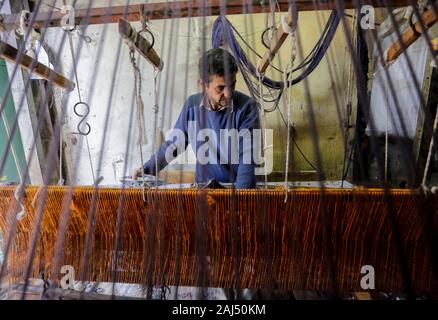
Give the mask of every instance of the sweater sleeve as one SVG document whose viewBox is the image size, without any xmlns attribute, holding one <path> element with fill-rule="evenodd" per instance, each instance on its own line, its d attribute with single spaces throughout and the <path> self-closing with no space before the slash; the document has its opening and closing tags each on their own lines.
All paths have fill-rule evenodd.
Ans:
<svg viewBox="0 0 438 320">
<path fill-rule="evenodd" d="M 144 164 L 143 168 L 145 174 L 150 174 L 157 175 L 159 171 L 166 167 L 168 164 L 180 154 L 184 152 L 188 144 L 187 123 L 189 100 L 189 98 L 185 103 L 181 112 L 169 136 L 169 139 L 162 143 L 157 152 Z"/>
<path fill-rule="evenodd" d="M 244 113 L 243 113 L 239 122 L 239 126 L 238 131 L 244 133 L 240 136 L 239 147 L 239 162 L 236 179 L 236 188 L 245 189 L 256 187 L 255 166 L 253 154 L 253 135 L 254 129 L 260 129 L 258 106 L 254 101 L 250 100 L 249 104 Z"/>
</svg>

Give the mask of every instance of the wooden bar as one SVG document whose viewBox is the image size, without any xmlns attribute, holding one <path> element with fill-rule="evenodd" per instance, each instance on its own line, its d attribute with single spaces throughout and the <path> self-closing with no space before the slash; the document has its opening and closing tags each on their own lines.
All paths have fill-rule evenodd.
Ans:
<svg viewBox="0 0 438 320">
<path fill-rule="evenodd" d="M 50 81 L 59 86 L 67 90 L 74 90 L 75 84 L 61 75 L 57 73 L 43 64 L 38 62 L 35 63 L 35 59 L 25 54 L 21 55 L 20 65 L 24 68 L 44 78 L 45 80 Z M 19 55 L 19 51 L 15 48 L 8 44 L 0 40 L 0 57 L 12 62 L 16 63 Z M 32 71 L 31 66 L 35 65 Z"/>
<path fill-rule="evenodd" d="M 274 57 L 283 44 L 287 37 L 288 37 L 289 33 L 285 31 L 282 25 L 280 25 L 277 30 L 275 35 L 271 41 L 270 48 L 264 55 L 262 60 L 259 65 L 258 70 L 259 74 L 264 74 L 267 68 Z M 292 14 L 292 10 L 293 9 L 289 8 L 287 19 L 287 24 L 291 29 L 295 22 L 293 21 Z"/>
<path fill-rule="evenodd" d="M 232 0 L 226 1 L 226 7 L 223 6 L 224 1 L 220 0 L 201 1 L 197 0 L 195 1 L 178 1 L 143 4 L 146 12 L 145 17 L 149 20 L 154 20 L 178 18 L 208 16 L 215 16 L 219 15 L 225 11 L 227 15 L 254 13 L 263 13 L 270 12 L 269 1 L 262 6 L 259 0 Z M 123 18 L 131 22 L 140 20 L 140 8 L 142 4 L 131 4 L 133 5 L 92 8 L 89 13 L 84 9 L 79 9 L 75 11 L 75 25 L 90 24 L 118 23 L 119 18 Z M 59 27 L 63 14 L 59 11 L 54 12 L 39 12 L 36 17 L 31 16 L 29 20 L 35 19 L 32 28 Z M 322 1 L 315 4 L 313 0 L 296 0 L 297 9 L 300 11 L 331 10 L 336 9 L 336 0 Z M 19 27 L 20 19 L 20 14 L 0 16 L 0 27 L 6 30 L 15 29 Z M 409 0 L 389 0 L 389 5 L 395 7 L 402 7 L 410 4 Z M 384 7 L 383 1 L 371 0 L 365 0 L 363 5 L 372 5 L 375 7 Z M 287 11 L 289 7 L 289 0 L 279 0 L 278 3 L 280 10 Z M 345 9 L 349 9 L 357 7 L 354 0 L 343 1 Z"/>
<path fill-rule="evenodd" d="M 416 40 L 420 37 L 422 33 L 422 29 L 420 21 L 419 21 L 413 25 L 407 28 L 402 34 L 401 41 L 399 40 L 390 46 L 387 52 L 386 63 L 390 62 L 394 60 L 404 51 L 404 47 L 407 48 Z M 433 10 L 429 10 L 424 13 L 422 17 L 423 23 L 426 29 L 433 25 L 438 19 Z"/>
<path fill-rule="evenodd" d="M 142 56 L 153 65 L 153 66 L 161 71 L 163 68 L 163 62 L 161 59 L 152 47 L 148 40 L 140 35 L 133 29 L 128 21 L 120 17 L 119 22 L 119 32 L 125 40 L 139 52 L 141 56 Z"/>
</svg>

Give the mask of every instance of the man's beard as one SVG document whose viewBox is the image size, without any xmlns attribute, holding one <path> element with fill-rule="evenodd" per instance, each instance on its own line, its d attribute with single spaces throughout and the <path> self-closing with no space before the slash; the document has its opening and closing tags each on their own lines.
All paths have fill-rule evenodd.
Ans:
<svg viewBox="0 0 438 320">
<path fill-rule="evenodd" d="M 220 99 L 222 100 L 217 101 L 210 99 L 209 100 L 212 107 L 212 108 L 216 110 L 216 109 L 223 108 L 228 106 L 230 102 L 230 99 L 224 98 Z"/>
</svg>

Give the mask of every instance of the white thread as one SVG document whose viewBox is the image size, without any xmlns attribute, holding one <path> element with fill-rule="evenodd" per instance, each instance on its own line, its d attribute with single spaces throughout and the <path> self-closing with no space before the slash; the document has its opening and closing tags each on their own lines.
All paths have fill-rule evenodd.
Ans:
<svg viewBox="0 0 438 320">
<path fill-rule="evenodd" d="M 64 181 L 62 173 L 63 147 L 63 130 L 62 130 L 64 123 L 64 121 L 62 121 L 60 125 L 60 142 L 59 149 L 60 147 L 59 166 L 59 178 L 58 185 L 64 185 Z M 64 88 L 62 91 L 61 101 L 60 104 L 61 108 L 63 107 L 64 99 L 66 92 L 66 91 Z"/>
<path fill-rule="evenodd" d="M 269 146 L 266 146 L 267 141 L 266 128 L 266 113 L 264 107 L 263 88 L 262 81 L 263 75 L 259 73 L 259 87 L 260 103 L 262 115 L 262 119 L 261 123 L 263 140 L 262 142 L 262 146 L 264 161 L 264 186 L 266 190 L 267 188 L 267 182 L 268 184 L 267 178 L 266 157 L 266 151 L 268 147 Z"/>
<path fill-rule="evenodd" d="M 2 115 L 2 120 L 4 124 L 7 137 L 10 142 L 11 151 L 13 156 L 14 162 L 16 166 L 18 175 L 20 180 L 20 184 L 24 183 L 23 182 L 23 177 L 18 158 L 15 148 L 13 144 L 13 139 L 12 141 L 10 129 L 6 118 L 5 112 L 3 112 Z"/>
<path fill-rule="evenodd" d="M 25 209 L 22 202 L 22 198 L 21 195 L 23 187 L 23 184 L 19 184 L 21 185 L 18 185 L 14 192 L 14 197 L 17 202 L 18 208 L 18 210 L 16 214 L 16 220 L 20 220 L 24 218 L 25 214 Z"/>
<path fill-rule="evenodd" d="M 287 75 L 289 70 L 291 76 L 296 55 L 296 42 L 295 33 L 296 32 L 292 31 L 291 36 L 291 58 L 283 73 L 284 77 L 284 82 L 286 93 L 285 100 L 286 98 L 287 112 L 287 146 L 286 155 L 285 178 L 285 198 L 284 202 L 286 203 L 288 199 L 288 192 L 289 188 L 288 181 L 288 173 L 290 157 L 290 141 L 291 107 L 291 98 L 292 84 L 288 88 L 288 79 Z M 292 81 L 292 75 L 291 78 Z"/>
<path fill-rule="evenodd" d="M 388 140 L 389 120 L 389 105 L 388 90 L 388 86 L 386 86 L 386 123 L 385 142 L 385 161 L 384 174 L 385 184 L 387 183 L 388 173 Z"/>
<path fill-rule="evenodd" d="M 289 25 L 287 21 L 288 15 L 283 15 L 281 18 L 281 25 L 284 33 L 290 34 L 296 29 L 296 25 L 294 22 L 292 27 L 290 26 Z"/>
<path fill-rule="evenodd" d="M 146 202 L 145 191 L 145 183 L 144 185 L 145 178 L 144 171 L 143 164 L 144 166 L 143 149 L 143 142 L 144 144 L 143 137 L 145 128 L 144 123 L 144 105 L 141 96 L 141 76 L 140 71 L 136 62 L 135 55 L 135 49 L 130 45 L 130 60 L 134 70 L 134 87 L 135 92 L 137 109 L 139 133 L 139 146 L 140 152 L 141 170 L 140 168 L 142 179 L 142 193 L 143 201 Z"/>
<path fill-rule="evenodd" d="M 427 159 L 426 163 L 423 177 L 422 184 L 423 187 L 426 187 L 426 181 L 430 164 L 433 148 L 434 144 L 434 140 L 438 123 L 438 108 L 437 106 L 437 111 L 435 117 L 432 135 L 429 148 Z"/>
<path fill-rule="evenodd" d="M 155 68 L 154 71 L 154 94 L 155 102 L 153 112 L 154 110 L 154 137 L 153 141 L 154 151 L 153 149 L 155 155 L 156 153 L 158 148 L 156 134 L 157 134 L 156 130 L 158 113 L 159 109 L 158 102 L 158 82 L 157 80 L 161 69 L 159 68 Z M 155 186 L 158 187 L 158 158 L 155 156 Z"/>
</svg>

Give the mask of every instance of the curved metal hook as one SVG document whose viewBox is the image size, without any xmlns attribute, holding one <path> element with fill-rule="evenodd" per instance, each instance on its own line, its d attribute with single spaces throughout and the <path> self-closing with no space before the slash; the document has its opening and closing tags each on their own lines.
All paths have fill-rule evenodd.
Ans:
<svg viewBox="0 0 438 320">
<path fill-rule="evenodd" d="M 84 102 L 79 102 L 75 104 L 73 110 L 74 112 L 77 116 L 82 118 L 80 122 L 78 123 L 77 128 L 79 134 L 86 136 L 91 132 L 91 127 L 86 121 L 85 124 L 86 128 L 87 126 L 87 131 L 82 131 L 81 127 L 84 122 L 89 114 L 90 113 L 90 109 L 89 105 Z M 80 114 L 77 109 L 77 108 L 80 104 L 81 105 L 85 106 L 86 110 L 84 114 Z"/>
<path fill-rule="evenodd" d="M 148 49 L 148 51 L 153 48 L 154 44 L 155 44 L 155 40 L 154 36 L 150 30 L 146 29 L 142 29 L 138 34 L 140 34 L 144 32 L 148 33 L 151 37 L 151 43 Z"/>
</svg>

